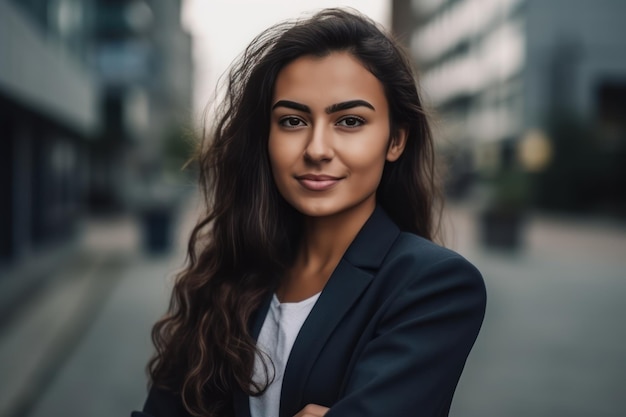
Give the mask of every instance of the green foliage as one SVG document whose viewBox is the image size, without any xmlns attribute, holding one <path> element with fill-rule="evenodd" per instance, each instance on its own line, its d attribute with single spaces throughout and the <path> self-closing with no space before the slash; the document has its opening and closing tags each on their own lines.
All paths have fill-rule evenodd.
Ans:
<svg viewBox="0 0 626 417">
<path fill-rule="evenodd" d="M 165 136 L 163 147 L 163 155 L 166 169 L 169 173 L 174 175 L 189 176 L 194 172 L 195 168 L 194 160 L 196 151 L 198 144 L 198 137 L 192 129 L 186 126 L 180 125 L 173 126 Z"/>
<path fill-rule="evenodd" d="M 503 212 L 515 212 L 524 211 L 527 207 L 530 194 L 530 188 L 527 174 L 517 167 L 514 166 L 505 168 L 496 174 L 492 181 L 492 198 L 491 205 L 493 209 Z"/>
</svg>

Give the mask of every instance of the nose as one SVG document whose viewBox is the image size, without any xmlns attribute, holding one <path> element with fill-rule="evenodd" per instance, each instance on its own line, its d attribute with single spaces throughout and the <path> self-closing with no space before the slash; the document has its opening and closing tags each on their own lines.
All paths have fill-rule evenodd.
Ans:
<svg viewBox="0 0 626 417">
<path fill-rule="evenodd" d="M 334 152 L 332 144 L 332 133 L 323 125 L 317 125 L 311 131 L 311 135 L 305 149 L 304 156 L 309 161 L 317 163 L 329 161 L 334 157 Z"/>
</svg>

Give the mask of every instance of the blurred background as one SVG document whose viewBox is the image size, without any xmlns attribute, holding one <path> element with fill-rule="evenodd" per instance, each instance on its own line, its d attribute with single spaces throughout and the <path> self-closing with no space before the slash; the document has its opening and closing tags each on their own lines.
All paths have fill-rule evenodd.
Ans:
<svg viewBox="0 0 626 417">
<path fill-rule="evenodd" d="M 184 166 L 202 133 L 204 108 L 214 97 L 219 75 L 256 34 L 273 23 L 324 7 L 353 6 L 394 31 L 416 64 L 425 100 L 433 113 L 437 149 L 442 161 L 448 200 L 444 215 L 444 242 L 478 265 L 486 281 L 489 299 L 484 325 L 457 390 L 450 416 L 488 417 L 493 416 L 622 416 L 626 386 L 626 125 L 626 3 L 622 0 L 392 0 L 307 2 L 230 0 L 0 0 L 0 417 L 127 415 L 142 406 L 146 392 L 145 365 L 151 354 L 150 326 L 166 309 L 173 274 L 183 265 L 185 242 L 199 210 L 193 165 Z"/>
</svg>

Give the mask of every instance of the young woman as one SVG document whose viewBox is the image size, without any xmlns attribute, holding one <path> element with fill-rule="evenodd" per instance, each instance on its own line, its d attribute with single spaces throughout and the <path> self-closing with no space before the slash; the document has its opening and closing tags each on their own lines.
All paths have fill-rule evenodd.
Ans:
<svg viewBox="0 0 626 417">
<path fill-rule="evenodd" d="M 485 308 L 485 289 L 480 273 L 461 256 L 432 242 L 437 224 L 437 195 L 431 134 L 407 57 L 393 40 L 368 19 L 352 11 L 329 9 L 305 20 L 275 26 L 255 39 L 230 73 L 227 95 L 210 141 L 201 154 L 201 186 L 206 195 L 207 211 L 190 237 L 187 268 L 177 277 L 168 314 L 152 330 L 157 353 L 149 365 L 152 387 L 141 416 L 166 417 L 193 416 L 230 417 L 365 417 L 446 416 L 465 361 L 479 331 Z"/>
</svg>

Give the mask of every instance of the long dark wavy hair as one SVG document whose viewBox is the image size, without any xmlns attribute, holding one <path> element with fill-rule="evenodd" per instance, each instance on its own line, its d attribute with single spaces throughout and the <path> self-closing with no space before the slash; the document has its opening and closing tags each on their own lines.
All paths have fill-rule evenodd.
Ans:
<svg viewBox="0 0 626 417">
<path fill-rule="evenodd" d="M 268 143 L 271 107 L 276 78 L 283 67 L 303 55 L 325 56 L 335 51 L 347 51 L 359 60 L 383 85 L 390 108 L 390 129 L 392 137 L 402 128 L 407 132 L 407 142 L 402 156 L 393 163 L 386 163 L 376 196 L 378 202 L 402 230 L 433 240 L 439 221 L 439 193 L 435 173 L 434 152 L 430 128 L 416 84 L 410 61 L 397 42 L 374 22 L 353 10 L 326 9 L 306 19 L 277 24 L 254 39 L 229 72 L 225 95 L 215 117 L 216 123 L 199 151 L 200 183 L 207 209 L 190 235 L 186 267 L 176 278 L 168 312 L 153 328 L 152 336 L 157 352 L 148 364 L 152 385 L 179 394 L 185 407 L 193 416 L 225 417 L 232 413 L 232 393 L 238 388 L 248 395 L 260 395 L 271 381 L 256 382 L 252 380 L 256 346 L 248 327 L 250 319 L 266 295 L 276 287 L 281 276 L 294 260 L 301 232 L 302 216 L 281 197 L 273 180 L 268 155 Z"/>
</svg>

